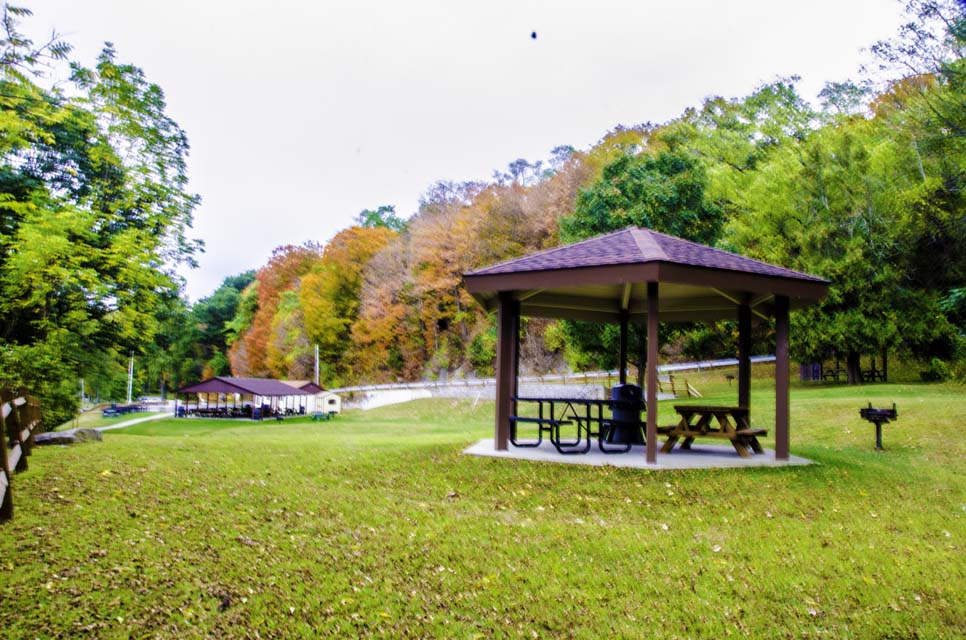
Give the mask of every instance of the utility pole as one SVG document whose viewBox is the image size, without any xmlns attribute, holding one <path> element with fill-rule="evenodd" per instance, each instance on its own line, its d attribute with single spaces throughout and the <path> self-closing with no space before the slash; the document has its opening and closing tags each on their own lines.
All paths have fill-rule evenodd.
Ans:
<svg viewBox="0 0 966 640">
<path fill-rule="evenodd" d="M 314 377 L 314 381 L 315 385 L 319 385 L 320 374 L 319 367 L 319 347 L 317 343 L 315 346 L 315 356 Z"/>
<path fill-rule="evenodd" d="M 132 400 L 133 379 L 134 363 L 134 356 L 132 351 L 130 359 L 128 373 L 127 394 L 127 404 L 131 404 Z"/>
</svg>

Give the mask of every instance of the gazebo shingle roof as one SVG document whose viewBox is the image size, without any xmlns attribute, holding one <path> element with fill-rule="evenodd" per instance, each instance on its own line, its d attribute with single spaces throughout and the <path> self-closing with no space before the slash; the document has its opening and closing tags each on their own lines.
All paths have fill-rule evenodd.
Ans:
<svg viewBox="0 0 966 640">
<path fill-rule="evenodd" d="M 519 301 L 522 315 L 617 322 L 623 310 L 636 323 L 646 316 L 647 283 L 660 283 L 660 313 L 663 321 L 733 319 L 739 301 L 748 299 L 755 313 L 761 316 L 770 314 L 775 296 L 787 297 L 793 310 L 813 304 L 826 295 L 829 283 L 820 278 L 643 228 L 630 227 L 619 231 L 489 266 L 464 274 L 464 283 L 468 292 L 486 309 L 495 310 L 501 292 Z"/>
<path fill-rule="evenodd" d="M 513 273 L 660 262 L 761 275 L 826 282 L 819 278 L 671 236 L 645 228 L 630 227 L 625 229 L 572 244 L 544 251 L 483 268 L 465 275 L 477 276 Z"/>
</svg>

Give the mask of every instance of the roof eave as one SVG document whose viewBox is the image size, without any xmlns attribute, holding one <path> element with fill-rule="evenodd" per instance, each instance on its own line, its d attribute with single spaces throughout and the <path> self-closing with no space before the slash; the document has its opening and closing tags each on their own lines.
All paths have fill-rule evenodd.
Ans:
<svg viewBox="0 0 966 640">
<path fill-rule="evenodd" d="M 787 277 L 710 268 L 659 261 L 641 263 L 494 274 L 466 274 L 463 281 L 467 291 L 485 308 L 491 311 L 497 293 L 503 291 L 521 291 L 552 288 L 651 282 L 681 284 L 743 291 L 755 294 L 769 293 L 809 302 L 816 302 L 827 296 L 829 281 L 811 277 Z"/>
</svg>

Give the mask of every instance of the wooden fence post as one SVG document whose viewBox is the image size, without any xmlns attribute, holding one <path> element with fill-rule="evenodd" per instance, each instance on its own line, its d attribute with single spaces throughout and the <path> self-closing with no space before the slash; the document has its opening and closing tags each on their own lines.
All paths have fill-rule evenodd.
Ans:
<svg viewBox="0 0 966 640">
<path fill-rule="evenodd" d="M 39 399 L 35 397 L 25 394 L 24 398 L 28 401 L 25 406 L 26 410 L 26 420 L 29 431 L 28 444 L 31 452 L 35 445 L 35 436 L 40 429 L 42 420 L 41 416 Z"/>
<path fill-rule="evenodd" d="M 0 520 L 10 520 L 13 515 L 13 507 L 11 481 L 11 471 L 8 464 L 8 447 L 9 437 L 5 415 L 8 398 L 6 390 L 0 390 L 0 437 L 2 437 L 2 447 L 0 447 L 0 494 L 2 498 L 0 502 Z"/>
<path fill-rule="evenodd" d="M 0 450 L 0 520 L 9 520 L 13 516 L 12 483 L 12 472 L 27 470 L 26 457 L 30 452 L 35 430 L 41 425 L 41 417 L 39 401 L 35 398 L 24 393 L 18 395 L 7 389 L 0 389 L 0 436 L 2 443 Z M 11 470 L 11 458 L 15 461 Z"/>
<path fill-rule="evenodd" d="M 24 427 L 22 418 L 23 414 L 22 407 L 25 407 L 25 403 L 18 405 L 18 400 L 22 400 L 15 391 L 9 401 L 11 410 L 8 419 L 8 427 L 12 436 L 11 441 L 16 445 L 20 445 L 20 457 L 12 471 L 18 473 L 28 470 L 28 464 L 27 457 L 29 453 L 25 442 L 22 435 Z"/>
</svg>

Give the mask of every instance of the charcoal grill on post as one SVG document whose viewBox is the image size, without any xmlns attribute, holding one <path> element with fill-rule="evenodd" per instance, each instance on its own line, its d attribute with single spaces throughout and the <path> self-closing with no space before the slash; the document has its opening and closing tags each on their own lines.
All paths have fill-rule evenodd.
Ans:
<svg viewBox="0 0 966 640">
<path fill-rule="evenodd" d="M 870 402 L 868 407 L 860 409 L 859 413 L 862 418 L 875 424 L 876 428 L 876 450 L 884 450 L 882 446 L 882 438 L 881 425 L 896 419 L 898 414 L 894 402 L 891 409 L 885 409 L 873 408 Z"/>
</svg>

